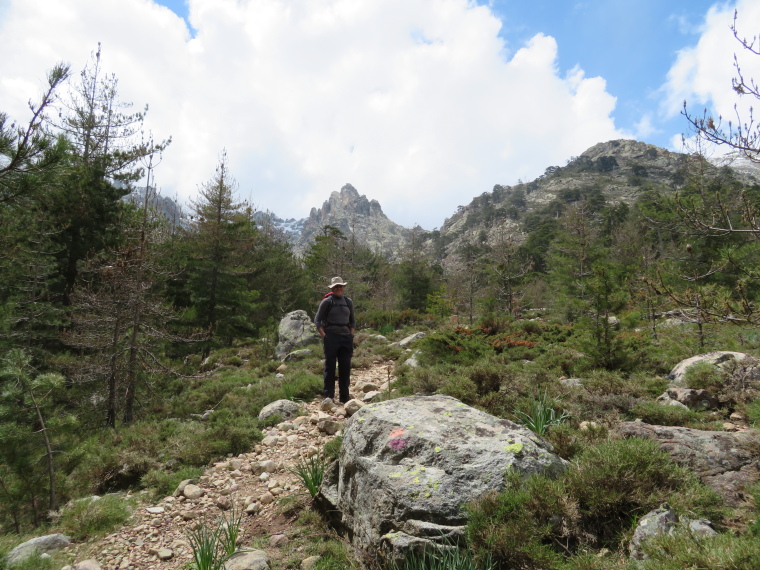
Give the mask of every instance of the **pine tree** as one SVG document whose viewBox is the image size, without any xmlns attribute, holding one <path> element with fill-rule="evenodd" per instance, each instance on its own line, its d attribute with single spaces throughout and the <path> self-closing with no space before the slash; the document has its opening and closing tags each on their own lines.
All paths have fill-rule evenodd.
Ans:
<svg viewBox="0 0 760 570">
<path fill-rule="evenodd" d="M 227 154 L 223 151 L 213 178 L 201 187 L 199 200 L 192 202 L 191 228 L 188 234 L 187 247 L 186 289 L 189 293 L 191 308 L 190 320 L 192 324 L 207 330 L 208 338 L 204 351 L 207 355 L 213 342 L 231 346 L 233 339 L 253 334 L 256 327 L 252 321 L 259 293 L 248 287 L 248 278 L 253 271 L 250 253 L 255 249 L 258 237 L 252 209 L 243 203 L 236 202 L 235 194 L 237 185 L 229 170 Z"/>
</svg>

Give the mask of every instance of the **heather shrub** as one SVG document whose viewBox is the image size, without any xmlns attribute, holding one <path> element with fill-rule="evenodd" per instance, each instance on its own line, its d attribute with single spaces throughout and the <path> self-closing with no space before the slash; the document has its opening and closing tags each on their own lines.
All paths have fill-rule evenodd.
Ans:
<svg viewBox="0 0 760 570">
<path fill-rule="evenodd" d="M 655 425 L 670 426 L 682 426 L 699 420 L 700 415 L 693 410 L 679 406 L 665 405 L 657 402 L 645 401 L 638 401 L 633 407 L 628 415 L 630 419 L 640 419 L 646 423 Z"/>
</svg>

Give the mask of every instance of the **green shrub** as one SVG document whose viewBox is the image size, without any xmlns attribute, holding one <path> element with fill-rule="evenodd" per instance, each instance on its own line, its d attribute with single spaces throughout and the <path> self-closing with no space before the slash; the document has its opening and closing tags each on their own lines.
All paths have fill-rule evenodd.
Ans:
<svg viewBox="0 0 760 570">
<path fill-rule="evenodd" d="M 455 364 L 473 364 L 479 360 L 495 353 L 494 349 L 484 331 L 480 327 L 469 328 L 461 326 L 435 331 L 420 341 L 423 348 L 423 356 L 425 360 L 433 363 L 444 362 Z"/>
<path fill-rule="evenodd" d="M 704 362 L 698 362 L 688 367 L 684 374 L 684 381 L 687 387 L 694 389 L 705 389 L 715 394 L 721 392 L 728 378 L 727 372 L 710 363 Z"/>
<path fill-rule="evenodd" d="M 554 446 L 554 452 L 564 459 L 569 460 L 573 458 L 591 445 L 594 445 L 606 440 L 608 435 L 608 431 L 606 427 L 602 426 L 592 427 L 582 430 L 569 424 L 563 424 L 553 427 L 544 437 Z"/>
<path fill-rule="evenodd" d="M 468 544 L 478 558 L 489 558 L 500 568 L 551 568 L 562 559 L 546 542 L 553 531 L 549 520 L 553 515 L 561 512 L 561 483 L 549 481 L 542 477 L 533 477 L 523 480 L 519 474 L 509 473 L 505 490 L 500 493 L 489 493 L 467 506 L 468 518 L 466 530 Z"/>
<path fill-rule="evenodd" d="M 649 424 L 667 426 L 682 426 L 692 422 L 696 422 L 700 417 L 698 413 L 690 409 L 679 406 L 665 405 L 657 402 L 639 401 L 633 407 L 630 413 L 631 419 L 638 418 Z"/>
<path fill-rule="evenodd" d="M 500 388 L 505 375 L 505 367 L 491 362 L 486 362 L 477 364 L 470 368 L 467 373 L 469 378 L 475 385 L 478 394 L 483 395 L 493 392 L 497 392 Z"/>
<path fill-rule="evenodd" d="M 334 460 L 338 458 L 343 441 L 343 436 L 336 436 L 325 444 L 323 450 L 325 458 L 329 461 Z"/>
<path fill-rule="evenodd" d="M 134 508 L 134 502 L 123 495 L 108 495 L 97 500 L 90 498 L 82 499 L 63 509 L 57 524 L 61 532 L 69 536 L 75 541 L 79 542 L 109 533 L 126 522 L 129 518 Z"/>
<path fill-rule="evenodd" d="M 644 543 L 643 550 L 649 557 L 646 564 L 647 570 L 721 569 L 742 570 L 755 570 L 760 567 L 760 541 L 754 535 L 737 536 L 727 533 L 708 538 L 695 537 L 684 531 L 671 536 L 665 535 L 653 539 Z"/>
<path fill-rule="evenodd" d="M 141 486 L 145 488 L 151 489 L 156 497 L 163 497 L 172 494 L 182 481 L 190 479 L 196 480 L 204 472 L 204 468 L 200 467 L 183 467 L 176 471 L 169 471 L 164 468 L 158 468 L 148 471 L 141 479 Z"/>
<path fill-rule="evenodd" d="M 695 485 L 694 475 L 688 470 L 675 464 L 665 451 L 654 441 L 633 438 L 624 440 L 606 442 L 585 450 L 575 458 L 565 477 L 568 492 L 578 504 L 584 531 L 595 537 L 603 543 L 616 543 L 621 533 L 628 529 L 633 520 L 667 501 L 672 503 L 675 492 Z"/>
<path fill-rule="evenodd" d="M 746 405 L 746 412 L 748 421 L 756 428 L 760 428 L 760 399 L 756 399 Z"/>
<path fill-rule="evenodd" d="M 263 440 L 263 435 L 258 426 L 257 420 L 250 416 L 240 416 L 236 417 L 228 410 L 220 410 L 212 415 L 206 435 L 209 447 L 220 457 L 230 453 L 236 455 L 249 451 L 255 443 Z"/>
<path fill-rule="evenodd" d="M 474 382 L 465 376 L 455 375 L 446 378 L 438 393 L 453 397 L 468 405 L 474 405 L 477 400 L 477 388 Z"/>
</svg>

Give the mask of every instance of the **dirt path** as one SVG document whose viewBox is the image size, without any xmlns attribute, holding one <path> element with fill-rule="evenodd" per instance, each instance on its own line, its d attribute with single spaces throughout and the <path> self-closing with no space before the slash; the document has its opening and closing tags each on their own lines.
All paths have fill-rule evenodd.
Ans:
<svg viewBox="0 0 760 570">
<path fill-rule="evenodd" d="M 75 545 L 70 550 L 76 562 L 91 558 L 96 559 L 103 570 L 175 570 L 186 567 L 192 556 L 187 534 L 192 526 L 204 522 L 214 525 L 223 511 L 232 503 L 240 510 L 252 504 L 257 513 L 244 515 L 240 535 L 242 545 L 249 545 L 257 538 L 265 538 L 268 546 L 271 535 L 289 534 L 290 526 L 286 517 L 278 516 L 278 501 L 286 496 L 305 492 L 298 478 L 288 471 L 301 459 L 317 453 L 335 436 L 321 432 L 316 423 L 322 419 L 345 422 L 345 411 L 338 407 L 329 412 L 320 411 L 320 398 L 304 404 L 307 415 L 265 431 L 267 445 L 262 442 L 251 452 L 219 462 L 207 469 L 198 483 L 204 494 L 200 498 L 168 497 L 152 503 L 141 503 L 127 526 L 112 534 L 93 542 Z M 360 397 L 373 386 L 387 391 L 392 363 L 376 363 L 368 370 L 352 370 L 351 394 Z M 272 561 L 277 559 L 277 547 L 266 547 Z M 168 556 L 172 555 L 164 561 L 158 556 Z"/>
</svg>

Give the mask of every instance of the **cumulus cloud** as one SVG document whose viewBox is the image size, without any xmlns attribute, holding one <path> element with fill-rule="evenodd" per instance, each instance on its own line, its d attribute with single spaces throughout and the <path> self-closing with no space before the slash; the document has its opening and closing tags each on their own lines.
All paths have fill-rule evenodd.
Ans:
<svg viewBox="0 0 760 570">
<path fill-rule="evenodd" d="M 732 86 L 732 78 L 736 77 L 734 55 L 745 77 L 760 79 L 760 58 L 744 49 L 734 37 L 730 28 L 733 22 L 735 8 L 738 13 L 737 28 L 741 37 L 750 36 L 756 32 L 756 24 L 760 19 L 760 4 L 753 0 L 737 0 L 735 7 L 719 3 L 710 9 L 701 28 L 699 41 L 696 45 L 681 50 L 669 72 L 663 90 L 664 94 L 662 110 L 668 116 L 674 116 L 681 112 L 685 101 L 690 113 L 700 115 L 705 107 L 709 113 L 722 116 L 725 122 L 732 120 L 736 123 L 737 113 L 747 119 L 751 105 L 758 102 L 746 97 L 738 97 Z"/>
<path fill-rule="evenodd" d="M 377 199 L 391 219 L 405 225 L 438 226 L 462 204 L 493 187 L 535 177 L 548 165 L 559 164 L 598 142 L 623 136 L 612 119 L 616 101 L 601 77 L 586 77 L 582 69 L 558 70 L 556 40 L 539 34 L 522 46 L 510 46 L 499 35 L 501 24 L 488 7 L 461 0 L 188 0 L 191 33 L 182 19 L 148 0 L 10 0 L 0 22 L 0 109 L 24 119 L 24 102 L 40 89 L 44 71 L 61 59 L 80 69 L 101 40 L 104 67 L 118 76 L 122 100 L 151 105 L 147 123 L 157 138 L 174 137 L 156 176 L 164 194 L 195 197 L 198 185 L 211 177 L 221 149 L 226 147 L 242 197 L 281 216 L 302 217 L 348 181 L 369 198 Z"/>
</svg>

